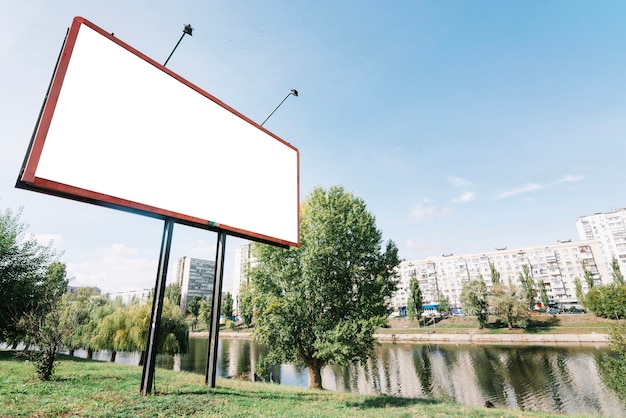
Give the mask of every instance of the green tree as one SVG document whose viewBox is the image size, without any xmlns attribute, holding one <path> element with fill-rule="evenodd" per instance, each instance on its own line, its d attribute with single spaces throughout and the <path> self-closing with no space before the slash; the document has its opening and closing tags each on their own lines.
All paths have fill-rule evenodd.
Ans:
<svg viewBox="0 0 626 418">
<path fill-rule="evenodd" d="M 201 322 L 206 325 L 207 329 L 210 329 L 212 313 L 212 296 L 209 300 L 203 299 L 200 302 L 200 306 L 199 310 L 198 317 Z"/>
<path fill-rule="evenodd" d="M 626 284 L 620 284 L 612 283 L 608 285 L 596 286 L 589 290 L 585 298 L 585 307 L 587 308 L 597 316 L 606 318 L 621 319 L 626 318 Z"/>
<path fill-rule="evenodd" d="M 479 326 L 482 330 L 488 322 L 488 294 L 486 285 L 483 280 L 472 280 L 464 284 L 461 294 L 460 299 L 464 310 L 467 314 L 476 316 L 479 323 Z"/>
<path fill-rule="evenodd" d="M 221 315 L 223 315 L 225 319 L 230 320 L 232 319 L 233 305 L 233 298 L 231 293 L 227 292 L 224 297 L 222 301 L 221 308 Z"/>
<path fill-rule="evenodd" d="M 255 333 L 257 338 L 269 348 L 267 359 L 275 364 L 281 362 L 293 362 L 306 365 L 309 371 L 309 387 L 322 388 L 322 368 L 328 364 L 348 364 L 367 361 L 375 343 L 373 332 L 385 323 L 391 310 L 387 302 L 397 287 L 396 269 L 400 262 L 395 244 L 390 241 L 382 251 L 382 233 L 376 228 L 374 216 L 369 213 L 363 200 L 339 187 L 332 187 L 327 191 L 318 187 L 306 198 L 301 208 L 300 230 L 301 236 L 299 248 L 284 249 L 253 243 L 253 253 L 259 264 L 251 270 L 257 315 Z"/>
<path fill-rule="evenodd" d="M 623 273 L 622 273 L 620 268 L 619 261 L 613 255 L 611 263 L 611 273 L 613 280 L 614 283 L 620 284 L 624 284 L 624 278 Z"/>
<path fill-rule="evenodd" d="M 450 301 L 447 295 L 440 293 L 438 299 L 438 311 L 444 315 L 447 316 L 450 312 Z"/>
<path fill-rule="evenodd" d="M 583 305 L 585 305 L 585 296 L 581 280 L 579 277 L 575 277 L 574 280 L 575 289 L 575 293 L 577 298 L 577 302 Z"/>
<path fill-rule="evenodd" d="M 97 293 L 95 288 L 76 288 L 73 293 L 64 293 L 61 299 L 61 320 L 68 328 L 72 327 L 72 332 L 66 334 L 63 338 L 63 345 L 68 351 L 72 357 L 76 348 L 83 347 L 83 332 L 89 321 L 91 310 L 96 306 L 98 302 L 105 303 L 105 299 Z"/>
<path fill-rule="evenodd" d="M 62 294 L 67 290 L 66 270 L 65 265 L 59 262 L 54 262 L 49 265 L 43 280 L 36 289 L 38 303 L 35 308 L 23 315 L 18 322 L 18 327 L 24 331 L 24 342 L 28 345 L 36 345 L 38 349 L 28 354 L 34 360 L 39 380 L 49 380 L 52 376 L 56 357 L 62 346 L 62 341 L 65 334 L 71 331 L 62 327 L 60 302 Z"/>
<path fill-rule="evenodd" d="M 626 379 L 623 377 L 626 376 L 626 321 L 621 321 L 611 326 L 609 333 L 609 344 L 611 351 L 610 355 L 605 356 L 600 364 L 601 375 L 606 385 L 617 393 L 622 399 L 626 400 Z"/>
<path fill-rule="evenodd" d="M 423 306 L 423 298 L 421 290 L 414 271 L 411 278 L 409 282 L 409 294 L 407 300 L 407 314 L 409 318 L 413 320 L 417 319 L 418 323 L 418 327 L 424 311 Z"/>
<path fill-rule="evenodd" d="M 534 280 L 531 274 L 530 269 L 528 265 L 524 264 L 522 267 L 522 271 L 519 275 L 519 279 L 521 286 L 524 299 L 527 301 L 527 305 L 529 310 L 533 310 L 535 303 Z"/>
<path fill-rule="evenodd" d="M 23 340 L 25 331 L 17 326 L 20 318 L 36 309 L 42 295 L 40 291 L 49 265 L 56 259 L 56 255 L 52 249 L 52 242 L 46 246 L 40 245 L 34 237 L 27 235 L 28 226 L 21 221 L 22 209 L 21 207 L 15 215 L 9 208 L 0 213 L 0 341 L 15 342 Z"/>
<path fill-rule="evenodd" d="M 594 287 L 595 285 L 595 281 L 594 276 L 592 272 L 586 268 L 585 262 L 581 262 L 583 268 L 585 281 L 586 281 L 588 291 Z"/>
<path fill-rule="evenodd" d="M 103 318 L 97 325 L 92 336 L 90 346 L 97 350 L 109 350 L 111 353 L 110 361 L 115 362 L 117 351 L 142 351 L 136 345 L 130 334 L 129 317 L 129 311 L 128 307 L 124 306 L 119 302 L 112 302 L 118 305 L 116 309 Z"/>
<path fill-rule="evenodd" d="M 548 297 L 546 286 L 544 281 L 540 280 L 538 284 L 540 297 L 543 308 L 547 310 L 549 303 L 549 295 Z"/>
<path fill-rule="evenodd" d="M 170 284 L 166 286 L 164 297 L 170 300 L 173 304 L 178 305 L 180 305 L 181 295 L 181 288 L 179 284 L 177 283 L 170 283 Z"/>
<path fill-rule="evenodd" d="M 241 283 L 238 299 L 238 314 L 241 319 L 243 323 L 247 328 L 252 323 L 254 310 L 253 293 L 252 289 L 248 283 Z"/>
<path fill-rule="evenodd" d="M 190 300 L 189 300 L 187 309 L 191 317 L 192 330 L 195 330 L 196 325 L 199 319 L 199 313 L 201 305 L 201 301 L 204 299 L 200 296 L 195 296 Z"/>
<path fill-rule="evenodd" d="M 491 276 L 492 285 L 502 284 L 501 283 L 501 276 L 497 269 L 496 268 L 494 263 L 490 261 L 489 264 Z"/>
<path fill-rule="evenodd" d="M 527 326 L 530 315 L 527 308 L 527 304 L 522 291 L 512 285 L 497 284 L 493 286 L 489 296 L 489 306 L 494 314 L 505 321 L 509 329 L 515 327 L 524 328 Z"/>
</svg>

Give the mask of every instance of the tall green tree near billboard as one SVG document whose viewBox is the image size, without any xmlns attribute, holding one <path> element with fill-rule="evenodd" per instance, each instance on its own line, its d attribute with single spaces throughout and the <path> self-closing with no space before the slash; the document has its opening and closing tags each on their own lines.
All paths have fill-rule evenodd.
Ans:
<svg viewBox="0 0 626 418">
<path fill-rule="evenodd" d="M 301 206 L 300 231 L 300 248 L 283 249 L 260 244 L 253 244 L 253 253 L 258 263 L 251 271 L 257 314 L 255 333 L 257 339 L 269 348 L 267 359 L 273 363 L 292 362 L 305 365 L 309 371 L 309 387 L 322 388 L 322 368 L 328 364 L 349 364 L 367 360 L 375 343 L 373 332 L 385 323 L 391 310 L 387 302 L 397 288 L 396 269 L 400 262 L 395 244 L 390 241 L 382 249 L 382 235 L 375 225 L 375 218 L 368 210 L 363 200 L 339 187 L 332 187 L 327 190 L 319 187 L 314 189 Z"/>
</svg>

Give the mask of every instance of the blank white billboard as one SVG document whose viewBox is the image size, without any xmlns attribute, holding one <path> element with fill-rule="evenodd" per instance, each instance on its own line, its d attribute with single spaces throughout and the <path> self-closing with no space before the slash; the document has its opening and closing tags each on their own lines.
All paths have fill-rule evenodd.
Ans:
<svg viewBox="0 0 626 418">
<path fill-rule="evenodd" d="M 196 86 L 84 19 L 77 16 L 72 23 L 44 108 L 17 185 L 24 188 L 162 218 L 171 217 L 188 224 L 223 230 L 235 235 L 282 245 L 299 246 L 299 153 L 297 149 Z"/>
</svg>

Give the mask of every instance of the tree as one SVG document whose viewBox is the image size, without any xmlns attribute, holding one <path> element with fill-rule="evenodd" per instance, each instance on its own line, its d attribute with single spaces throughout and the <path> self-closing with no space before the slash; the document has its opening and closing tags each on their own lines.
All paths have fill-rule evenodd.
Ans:
<svg viewBox="0 0 626 418">
<path fill-rule="evenodd" d="M 410 319 L 418 319 L 418 328 L 419 326 L 419 322 L 422 316 L 423 310 L 423 298 L 421 290 L 414 271 L 411 278 L 409 282 L 409 293 L 407 301 L 407 313 Z"/>
<path fill-rule="evenodd" d="M 68 349 L 70 355 L 73 356 L 76 348 L 83 347 L 83 331 L 85 330 L 90 319 L 90 315 L 95 306 L 105 303 L 105 299 L 97 293 L 95 288 L 77 288 L 71 293 L 64 293 L 61 299 L 61 322 L 72 328 L 72 332 L 68 333 L 63 336 L 63 346 Z"/>
<path fill-rule="evenodd" d="M 581 261 L 584 273 L 584 277 L 587 284 L 587 287 L 588 291 L 594 287 L 595 285 L 595 281 L 593 273 L 589 270 L 587 269 L 585 264 Z"/>
<path fill-rule="evenodd" d="M 609 333 L 609 346 L 611 350 L 610 355 L 605 355 L 600 365 L 601 375 L 606 385 L 614 390 L 622 399 L 626 400 L 626 379 L 623 378 L 626 376 L 626 321 L 621 321 L 611 326 Z"/>
<path fill-rule="evenodd" d="M 522 267 L 522 271 L 519 275 L 519 280 L 521 284 L 522 290 L 523 295 L 527 302 L 528 309 L 531 310 L 533 309 L 535 304 L 534 281 L 531 274 L 530 269 L 528 265 L 524 264 Z"/>
<path fill-rule="evenodd" d="M 450 311 L 450 302 L 448 296 L 442 293 L 440 293 L 438 299 L 438 311 L 444 314 L 445 315 L 449 315 Z"/>
<path fill-rule="evenodd" d="M 306 365 L 309 372 L 309 387 L 322 388 L 321 369 L 328 364 L 348 364 L 367 361 L 375 343 L 373 332 L 385 323 L 391 310 L 388 303 L 397 286 L 396 269 L 400 262 L 395 244 L 389 241 L 382 252 L 382 233 L 376 228 L 374 216 L 369 213 L 363 200 L 339 187 L 332 187 L 327 191 L 317 186 L 301 206 L 300 233 L 300 248 L 285 249 L 253 243 L 253 253 L 258 263 L 251 271 L 257 313 L 255 333 L 256 338 L 268 347 L 268 360 L 274 363 L 293 362 Z"/>
<path fill-rule="evenodd" d="M 481 329 L 488 323 L 488 296 L 486 284 L 483 280 L 472 280 L 464 284 L 460 298 L 464 311 L 470 315 L 476 315 Z"/>
<path fill-rule="evenodd" d="M 248 283 L 241 283 L 238 299 L 238 314 L 241 319 L 243 323 L 247 328 L 252 323 L 254 310 L 253 295 L 253 291 Z"/>
<path fill-rule="evenodd" d="M 35 362 L 38 376 L 40 380 L 49 380 L 52 376 L 56 357 L 62 346 L 62 341 L 65 334 L 72 331 L 69 329 L 64 329 L 62 325 L 60 303 L 61 297 L 67 288 L 66 271 L 65 264 L 58 262 L 53 262 L 49 266 L 43 279 L 36 288 L 36 295 L 37 305 L 22 316 L 18 322 L 18 327 L 24 331 L 24 342 L 28 345 L 37 345 L 37 350 L 28 354 Z"/>
<path fill-rule="evenodd" d="M 613 255 L 611 263 L 611 273 L 613 280 L 614 283 L 620 284 L 624 284 L 624 278 L 622 273 L 620 267 L 618 260 Z"/>
<path fill-rule="evenodd" d="M 201 301 L 204 299 L 200 296 L 194 296 L 188 303 L 188 312 L 189 312 L 191 316 L 192 330 L 195 330 L 195 326 L 197 325 L 201 303 Z"/>
<path fill-rule="evenodd" d="M 198 316 L 199 320 L 206 325 L 207 329 L 210 329 L 211 324 L 212 310 L 212 296 L 209 300 L 203 299 L 200 302 L 200 306 Z"/>
<path fill-rule="evenodd" d="M 232 318 L 233 306 L 233 298 L 231 293 L 228 291 L 225 295 L 221 305 L 221 315 L 223 315 L 225 319 L 231 320 Z"/>
<path fill-rule="evenodd" d="M 509 330 L 515 327 L 524 328 L 527 326 L 530 316 L 527 308 L 527 304 L 521 291 L 511 284 L 507 285 L 502 284 L 498 284 L 492 287 L 489 297 L 489 306 L 493 313 L 505 321 Z"/>
<path fill-rule="evenodd" d="M 620 284 L 612 283 L 608 285 L 598 286 L 591 288 L 585 297 L 585 307 L 587 308 L 597 316 L 606 318 L 621 319 L 626 318 L 626 284 Z"/>
<path fill-rule="evenodd" d="M 181 288 L 179 284 L 177 283 L 170 283 L 170 284 L 166 286 L 164 297 L 170 300 L 173 304 L 178 305 L 180 305 L 181 295 Z"/>
<path fill-rule="evenodd" d="M 52 242 L 46 246 L 40 245 L 34 237 L 25 235 L 29 226 L 21 222 L 22 209 L 21 207 L 15 215 L 9 208 L 0 214 L 0 341 L 14 342 L 21 341 L 25 335 L 23 329 L 19 329 L 17 325 L 22 317 L 36 309 L 42 295 L 39 291 L 44 280 L 49 264 L 56 259 L 56 255 L 52 249 Z"/>
<path fill-rule="evenodd" d="M 492 284 L 493 285 L 501 284 L 501 276 L 497 269 L 496 270 L 495 265 L 494 263 L 490 261 L 489 264 L 491 274 L 491 278 Z"/>
<path fill-rule="evenodd" d="M 547 292 L 546 286 L 544 281 L 540 280 L 538 284 L 539 286 L 539 292 L 541 301 L 543 308 L 547 310 L 549 303 L 549 298 Z"/>
<path fill-rule="evenodd" d="M 582 285 L 581 280 L 579 277 L 575 277 L 574 281 L 575 287 L 575 291 L 578 303 L 585 305 L 585 297 Z"/>
</svg>

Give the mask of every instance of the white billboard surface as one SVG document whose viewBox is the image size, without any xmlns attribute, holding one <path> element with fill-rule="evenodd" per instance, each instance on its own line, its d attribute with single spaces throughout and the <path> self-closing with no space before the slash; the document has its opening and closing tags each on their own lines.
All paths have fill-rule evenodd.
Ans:
<svg viewBox="0 0 626 418">
<path fill-rule="evenodd" d="M 24 168 L 17 186 L 127 210 L 135 210 L 156 217 L 172 217 L 186 223 L 202 226 L 210 225 L 238 235 L 277 244 L 297 246 L 299 242 L 299 153 L 297 149 L 210 95 L 86 20 L 76 17 L 70 30 L 52 86 Z"/>
</svg>

